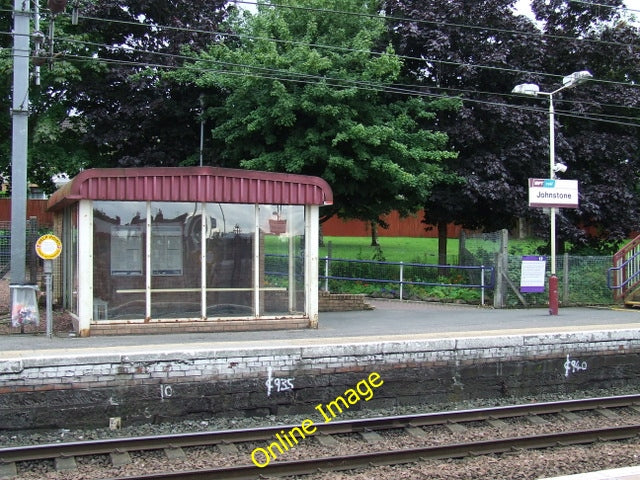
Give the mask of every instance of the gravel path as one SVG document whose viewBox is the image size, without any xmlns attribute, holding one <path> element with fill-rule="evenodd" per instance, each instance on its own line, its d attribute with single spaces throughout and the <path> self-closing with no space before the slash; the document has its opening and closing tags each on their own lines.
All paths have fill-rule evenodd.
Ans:
<svg viewBox="0 0 640 480">
<path fill-rule="evenodd" d="M 399 479 L 426 480 L 533 480 L 541 478 L 581 473 L 600 470 L 640 465 L 640 443 L 606 444 L 584 447 L 572 447 L 507 454 L 499 456 L 485 456 L 440 462 L 431 461 L 393 467 L 380 467 L 356 472 L 319 474 L 305 477 L 305 480 L 391 480 Z"/>
</svg>

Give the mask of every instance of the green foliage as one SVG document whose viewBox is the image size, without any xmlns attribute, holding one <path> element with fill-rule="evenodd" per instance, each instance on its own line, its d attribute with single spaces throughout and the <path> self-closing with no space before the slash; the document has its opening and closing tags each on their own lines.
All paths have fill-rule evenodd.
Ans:
<svg viewBox="0 0 640 480">
<path fill-rule="evenodd" d="M 585 121 L 585 117 L 636 119 L 639 91 L 629 86 L 640 80 L 640 61 L 624 47 L 638 44 L 638 29 L 622 10 L 559 0 L 531 2 L 538 23 L 512 13 L 513 0 L 474 2 L 458 0 L 288 0 L 260 3 L 256 15 L 242 15 L 227 1 L 80 0 L 81 24 L 72 26 L 69 14 L 56 17 L 55 58 L 41 69 L 42 87 L 32 85 L 30 94 L 29 179 L 50 190 L 49 176 L 62 170 L 72 175 L 83 168 L 99 166 L 188 165 L 198 164 L 200 119 L 207 121 L 203 163 L 318 175 L 331 182 L 336 201 L 323 212 L 377 222 L 381 214 L 395 209 L 405 213 L 425 205 L 431 223 L 454 221 L 467 227 L 491 230 L 512 226 L 516 217 L 524 218 L 537 231 L 548 231 L 548 215 L 526 206 L 526 180 L 548 171 L 548 116 L 539 112 L 542 99 L 504 98 L 516 83 L 538 82 L 544 92 L 559 87 L 557 75 L 589 67 L 597 80 L 558 96 L 558 110 L 583 113 L 557 117 L 556 153 L 580 184 L 580 209 L 565 209 L 558 219 L 558 238 L 572 243 L 571 253 L 607 254 L 617 248 L 617 242 L 640 228 L 638 180 L 640 169 L 640 136 L 624 122 Z M 0 174 L 6 177 L 10 171 L 12 36 L 0 38 L 0 110 Z M 13 2 L 2 0 L 1 31 L 12 32 Z M 398 85 L 408 84 L 443 98 L 398 95 Z M 47 31 L 50 16 L 43 15 L 41 31 Z M 173 73 L 162 77 L 161 62 Z M 418 251 L 411 259 L 431 260 Z M 200 115 L 200 95 L 205 100 L 205 113 Z M 514 43 L 514 30 L 525 33 Z M 386 246 L 384 257 L 394 258 Z M 565 41 L 566 35 L 581 41 Z"/>
<path fill-rule="evenodd" d="M 569 249 L 572 255 L 578 255 L 589 256 L 612 255 L 622 248 L 626 242 L 626 240 L 617 240 L 609 239 L 605 238 L 594 239 L 594 241 L 584 244 L 572 245 Z"/>
<path fill-rule="evenodd" d="M 379 237 L 380 248 L 384 253 L 385 261 L 433 264 L 437 263 L 437 238 L 385 237 Z M 370 237 L 340 237 L 324 236 L 324 245 L 319 248 L 319 257 L 322 258 L 330 254 L 334 258 L 356 259 L 363 260 L 372 260 L 376 254 L 377 248 L 370 245 L 371 241 Z M 448 239 L 451 250 L 457 252 L 458 244 L 458 239 Z"/>
<path fill-rule="evenodd" d="M 386 280 L 399 281 L 401 268 L 404 282 L 415 282 L 416 285 L 407 284 L 403 286 L 403 299 L 436 301 L 458 301 L 468 303 L 479 303 L 481 293 L 475 288 L 461 286 L 480 283 L 478 273 L 468 270 L 458 269 L 454 267 L 444 268 L 433 265 L 400 265 L 395 262 L 387 262 L 380 247 L 373 247 L 367 250 L 373 254 L 371 258 L 364 254 L 361 244 L 357 250 L 353 249 L 357 257 L 356 261 L 341 260 L 332 253 L 329 274 L 333 277 L 344 277 L 358 280 L 348 280 L 330 279 L 329 284 L 331 292 L 352 293 L 361 293 L 376 297 L 400 298 L 400 285 Z M 414 238 L 386 238 L 382 240 L 393 240 L 388 244 L 395 246 L 403 244 L 405 253 L 417 250 L 406 247 L 411 244 L 422 245 L 426 239 Z M 349 237 L 335 238 L 337 244 L 344 240 L 346 245 L 356 246 Z M 320 270 L 324 273 L 324 263 L 321 263 Z M 424 283 L 438 285 L 421 285 Z M 399 261 L 404 261 L 406 256 Z"/>
<path fill-rule="evenodd" d="M 338 12 L 376 13 L 375 2 L 346 0 L 304 0 L 293 2 L 297 8 L 260 8 L 257 14 L 245 21 L 230 24 L 229 28 L 241 33 L 239 41 L 213 45 L 191 65 L 170 75 L 174 80 L 208 89 L 223 90 L 226 94 L 223 104 L 206 113 L 215 125 L 212 134 L 220 151 L 221 165 L 320 176 L 331 184 L 334 194 L 334 206 L 323 210 L 328 215 L 339 212 L 342 217 L 376 221 L 380 215 L 395 209 L 405 213 L 419 208 L 435 182 L 450 178 L 444 163 L 456 156 L 447 147 L 447 137 L 435 129 L 436 113 L 443 109 L 456 109 L 457 100 L 428 101 L 417 97 L 407 99 L 384 92 L 398 79 L 403 63 L 390 45 L 385 45 L 386 26 L 383 17 L 350 15 Z"/>
<path fill-rule="evenodd" d="M 83 169 L 89 167 L 93 160 L 89 151 L 79 146 L 81 137 L 82 121 L 78 116 L 69 118 L 66 109 L 61 105 L 49 107 L 46 112 L 34 119 L 29 144 L 29 180 L 33 183 L 39 185 L 46 193 L 55 190 L 50 177 L 59 173 L 67 173 L 71 178 Z"/>
<path fill-rule="evenodd" d="M 386 261 L 386 259 L 384 255 L 380 246 L 379 245 L 374 247 L 374 253 L 372 257 L 373 260 L 382 262 Z"/>
<path fill-rule="evenodd" d="M 145 165 L 176 165 L 191 161 L 199 146 L 199 132 L 196 109 L 201 91 L 170 84 L 160 78 L 156 65 L 165 61 L 169 68 L 180 62 L 178 54 L 181 45 L 188 44 L 197 49 L 212 41 L 211 33 L 232 7 L 224 0 L 167 1 L 123 0 L 82 1 L 73 2 L 80 10 L 79 25 L 72 25 L 71 16 L 66 14 L 56 16 L 54 45 L 50 45 L 47 37 L 39 56 L 47 61 L 40 70 L 40 86 L 30 83 L 29 146 L 29 180 L 41 186 L 45 191 L 54 188 L 49 179 L 52 174 L 64 172 L 72 176 L 82 169 L 90 167 Z M 0 40 L 0 81 L 5 93 L 0 99 L 0 174 L 6 177 L 10 173 L 11 125 L 9 102 L 11 87 L 11 34 Z M 2 1 L 4 8 L 0 16 L 1 31 L 12 31 L 12 2 Z M 51 16 L 45 13 L 41 17 L 41 30 L 47 33 Z M 206 148 L 206 156 L 213 156 L 212 148 Z M 154 69 L 143 69 L 146 64 L 154 64 Z M 54 56 L 49 58 L 49 47 L 53 47 Z"/>
<path fill-rule="evenodd" d="M 607 270 L 611 265 L 611 256 L 576 256 L 572 254 L 569 258 L 569 278 L 564 278 L 564 256 L 558 256 L 558 272 L 560 287 L 560 297 L 564 305 L 609 305 L 613 301 L 611 292 L 607 286 Z M 404 285 L 402 298 L 413 300 L 457 302 L 476 304 L 480 303 L 481 293 L 479 288 L 458 287 L 457 284 L 480 284 L 479 272 L 475 270 L 465 270 L 405 265 L 403 277 L 405 281 L 446 284 L 450 286 Z M 379 283 L 374 279 L 399 279 L 399 266 L 367 263 L 349 263 L 336 261 L 331 263 L 331 275 L 365 279 L 358 281 L 329 280 L 331 292 L 362 293 L 376 297 L 399 298 L 399 284 Z M 382 237 L 381 242 L 389 262 L 400 262 L 434 264 L 434 261 L 422 261 L 413 257 L 420 256 L 429 259 L 437 258 L 437 239 L 422 238 Z M 368 246 L 369 237 L 325 237 L 325 245 L 331 242 L 332 258 L 370 260 L 377 254 L 378 248 Z M 519 284 L 522 255 L 532 254 L 543 241 L 531 239 L 509 241 L 509 276 L 515 285 Z M 548 304 L 548 292 L 523 294 L 530 306 L 543 307 Z M 507 305 L 514 307 L 522 307 L 517 297 L 508 290 Z M 324 267 L 323 258 L 329 249 L 325 246 L 321 255 L 321 273 Z M 568 297 L 564 299 L 564 287 L 567 281 Z M 486 292 L 489 303 L 492 291 Z M 487 257 L 494 255 L 487 252 Z"/>
<path fill-rule="evenodd" d="M 627 45 L 636 45 L 639 39 L 636 19 L 623 9 L 621 0 L 609 1 L 610 9 L 594 3 L 560 0 L 532 0 L 531 5 L 536 21 L 513 13 L 513 0 L 489 0 L 478 2 L 459 0 L 386 0 L 385 7 L 397 52 L 407 56 L 403 71 L 409 83 L 463 92 L 464 102 L 460 110 L 441 117 L 440 124 L 460 153 L 451 166 L 465 183 L 437 185 L 424 208 L 430 224 L 455 222 L 467 228 L 482 228 L 487 231 L 511 227 L 522 217 L 538 232 L 548 231 L 549 216 L 538 209 L 527 208 L 527 179 L 548 173 L 549 119 L 539 111 L 549 105 L 545 100 L 515 96 L 504 105 L 505 96 L 519 83 L 537 83 L 543 92 L 551 92 L 562 86 L 561 76 L 587 69 L 594 75 L 594 80 L 555 97 L 557 111 L 578 113 L 556 117 L 555 158 L 569 166 L 568 177 L 580 181 L 580 208 L 563 210 L 557 225 L 558 239 L 571 242 L 579 252 L 605 253 L 612 250 L 591 248 L 593 241 L 615 242 L 640 229 L 638 178 L 640 167 L 640 139 L 635 128 L 624 122 L 610 121 L 614 118 L 638 119 L 635 108 L 640 100 L 639 92 L 634 86 L 640 77 L 640 58 L 628 54 Z M 431 63 L 426 68 L 423 59 L 426 51 Z"/>
<path fill-rule="evenodd" d="M 77 65 L 69 61 L 57 59 L 40 69 L 40 86 L 31 83 L 29 95 L 30 104 L 28 141 L 28 180 L 38 185 L 47 193 L 54 189 L 50 176 L 63 172 L 73 175 L 90 164 L 91 157 L 80 144 L 81 131 L 73 127 L 73 122 L 70 118 L 69 98 L 65 97 L 65 91 L 79 78 Z M 12 133 L 12 122 L 9 105 L 12 101 L 10 95 L 13 78 L 13 55 L 10 48 L 2 48 L 0 52 L 0 83 L 6 90 L 7 94 L 1 97 L 0 103 L 8 108 L 3 108 L 0 117 L 0 130 L 3 134 L 0 140 L 0 175 L 10 182 L 10 174 Z M 12 25 L 10 9 L 1 14 L 0 24 Z M 70 24 L 62 15 L 57 22 L 58 34 L 62 36 L 65 25 Z M 46 31 L 48 27 L 48 20 L 43 18 L 42 30 Z M 64 48 L 65 42 L 61 42 L 55 48 Z"/>
<path fill-rule="evenodd" d="M 477 289 L 458 287 L 428 286 L 413 285 L 405 285 L 403 288 L 403 300 L 426 301 L 453 302 L 479 304 L 481 297 L 481 292 Z M 330 280 L 329 285 L 330 292 L 341 293 L 363 294 L 374 297 L 387 298 L 399 298 L 400 288 L 398 284 L 390 283 L 382 283 L 366 281 L 352 281 Z"/>
<path fill-rule="evenodd" d="M 6 249 L 10 244 L 10 230 L 4 230 L 0 229 L 0 247 L 1 247 Z"/>
<path fill-rule="evenodd" d="M 575 287 L 570 289 L 569 301 L 571 304 L 586 305 L 606 305 L 612 303 L 612 292 L 607 286 L 606 282 L 607 270 L 608 265 L 603 265 L 604 268 L 596 268 L 592 265 L 585 264 L 574 266 L 570 269 L 568 282 Z"/>
<path fill-rule="evenodd" d="M 531 238 L 526 239 L 515 241 L 509 241 L 508 248 L 508 253 L 511 255 L 529 255 L 536 254 L 544 244 L 542 240 Z"/>
</svg>

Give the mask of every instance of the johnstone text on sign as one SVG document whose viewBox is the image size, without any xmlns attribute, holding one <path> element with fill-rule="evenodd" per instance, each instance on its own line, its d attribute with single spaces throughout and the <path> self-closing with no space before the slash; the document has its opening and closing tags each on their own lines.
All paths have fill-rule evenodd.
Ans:
<svg viewBox="0 0 640 480">
<path fill-rule="evenodd" d="M 536 179 L 529 178 L 529 207 L 536 207 L 578 208 L 578 180 Z"/>
</svg>

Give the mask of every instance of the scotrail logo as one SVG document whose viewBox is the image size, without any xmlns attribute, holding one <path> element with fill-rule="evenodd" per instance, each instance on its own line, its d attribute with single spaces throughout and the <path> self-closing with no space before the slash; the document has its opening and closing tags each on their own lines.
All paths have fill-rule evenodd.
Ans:
<svg viewBox="0 0 640 480">
<path fill-rule="evenodd" d="M 556 183 L 556 179 L 533 179 L 532 184 L 533 187 L 544 188 L 555 188 Z"/>
</svg>

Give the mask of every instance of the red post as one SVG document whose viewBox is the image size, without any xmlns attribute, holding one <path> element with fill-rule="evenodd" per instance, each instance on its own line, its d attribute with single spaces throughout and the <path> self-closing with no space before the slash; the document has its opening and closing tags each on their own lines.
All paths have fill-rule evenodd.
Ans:
<svg viewBox="0 0 640 480">
<path fill-rule="evenodd" d="M 558 297 L 558 277 L 555 275 L 551 275 L 549 279 L 549 315 L 558 315 L 558 306 L 559 302 Z"/>
</svg>

